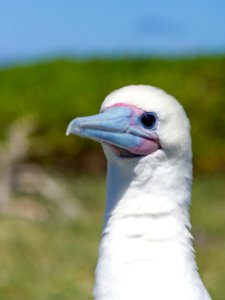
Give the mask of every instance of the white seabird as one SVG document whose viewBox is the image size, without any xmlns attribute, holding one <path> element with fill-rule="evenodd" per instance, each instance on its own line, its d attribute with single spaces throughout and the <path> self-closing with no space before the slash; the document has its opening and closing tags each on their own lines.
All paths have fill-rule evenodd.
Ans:
<svg viewBox="0 0 225 300">
<path fill-rule="evenodd" d="M 67 134 L 75 134 L 96 140 L 102 143 L 104 151 L 108 161 L 107 184 L 107 194 L 104 227 L 99 252 L 99 258 L 96 271 L 96 280 L 94 290 L 94 299 L 99 300 L 211 300 L 199 276 L 195 260 L 190 229 L 189 208 L 191 197 L 192 175 L 192 154 L 189 121 L 182 107 L 175 98 L 152 86 L 132 85 L 117 90 L 108 95 L 102 105 L 100 114 L 93 116 L 73 119 L 68 127 Z"/>
</svg>

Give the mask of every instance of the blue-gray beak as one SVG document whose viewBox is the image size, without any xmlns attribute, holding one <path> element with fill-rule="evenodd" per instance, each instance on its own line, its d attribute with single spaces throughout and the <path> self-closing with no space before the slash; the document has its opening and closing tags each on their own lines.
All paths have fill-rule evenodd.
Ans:
<svg viewBox="0 0 225 300">
<path fill-rule="evenodd" d="M 93 116 L 77 118 L 71 121 L 67 129 L 66 135 L 73 134 L 88 138 L 104 143 L 110 144 L 130 151 L 138 146 L 143 142 L 143 138 L 148 138 L 147 134 L 136 126 L 134 118 L 132 118 L 133 113 L 131 107 L 120 106 L 122 107 L 111 107 L 107 109 L 103 112 L 99 114 Z"/>
</svg>

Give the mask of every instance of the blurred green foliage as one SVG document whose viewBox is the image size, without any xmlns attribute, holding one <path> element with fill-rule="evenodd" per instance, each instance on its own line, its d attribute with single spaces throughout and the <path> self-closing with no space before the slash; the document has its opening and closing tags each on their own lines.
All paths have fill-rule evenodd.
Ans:
<svg viewBox="0 0 225 300">
<path fill-rule="evenodd" d="M 18 66 L 0 70 L 0 118 L 1 138 L 5 137 L 7 127 L 15 120 L 23 116 L 33 116 L 38 126 L 32 137 L 33 143 L 30 160 L 37 161 L 50 166 L 62 167 L 71 170 L 79 168 L 96 172 L 104 167 L 104 160 L 99 144 L 87 140 L 65 136 L 66 127 L 73 117 L 97 113 L 101 103 L 107 94 L 113 90 L 128 84 L 149 84 L 161 87 L 174 96 L 182 103 L 191 121 L 192 129 L 195 170 L 199 173 L 225 172 L 225 56 L 216 58 L 204 58 L 172 60 L 155 60 L 151 59 L 133 60 L 98 60 L 84 61 L 60 60 L 24 66 Z M 0 299 L 32 299 L 36 300 L 43 299 L 73 299 L 82 300 L 91 298 L 97 252 L 103 217 L 105 184 L 101 177 L 86 177 L 68 178 L 75 195 L 80 199 L 90 213 L 90 219 L 80 222 L 52 219 L 42 223 L 28 221 L 15 218 L 0 217 L 0 230 Z M 225 244 L 224 185 L 225 175 L 218 176 L 199 177 L 194 181 L 192 217 L 197 255 L 201 275 L 214 300 L 221 300 L 225 292 L 225 267 L 224 250 Z"/>
<path fill-rule="evenodd" d="M 46 164 L 61 166 L 71 169 L 77 167 L 98 169 L 103 167 L 95 163 L 93 157 L 101 155 L 100 148 L 96 143 L 77 138 L 65 138 L 65 132 L 68 122 L 74 117 L 97 113 L 101 103 L 107 94 L 113 90 L 128 84 L 150 84 L 160 87 L 176 97 L 183 105 L 191 121 L 192 127 L 194 158 L 195 169 L 199 172 L 210 173 L 225 170 L 225 56 L 215 58 L 200 58 L 173 60 L 152 59 L 104 60 L 77 61 L 73 60 L 62 60 L 38 63 L 34 65 L 12 67 L 0 71 L 0 124 L 2 131 L 1 136 L 3 137 L 5 128 L 15 119 L 25 115 L 32 115 L 36 119 L 37 129 L 33 137 L 34 145 L 31 159 L 38 160 Z"/>
<path fill-rule="evenodd" d="M 52 300 L 87 300 L 91 299 L 94 277 L 94 271 L 97 259 L 98 247 L 103 219 L 105 184 L 103 179 L 96 177 L 85 177 L 70 178 L 71 187 L 90 213 L 90 219 L 82 222 L 62 221 L 54 218 L 42 223 L 29 221 L 20 219 L 0 218 L 0 254 L 0 299 L 15 300 L 41 300 L 45 299 Z M 208 176 L 206 177 L 199 177 L 194 181 L 193 198 L 193 203 L 191 211 L 195 247 L 197 251 L 197 259 L 201 276 L 211 295 L 213 300 L 223 300 L 225 293 L 225 255 L 224 251 L 225 245 L 225 225 L 224 176 Z"/>
</svg>

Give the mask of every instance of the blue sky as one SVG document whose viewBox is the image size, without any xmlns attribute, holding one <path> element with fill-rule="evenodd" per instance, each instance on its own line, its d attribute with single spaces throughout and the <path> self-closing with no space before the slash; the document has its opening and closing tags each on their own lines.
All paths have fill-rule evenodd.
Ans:
<svg viewBox="0 0 225 300">
<path fill-rule="evenodd" d="M 176 55 L 206 53 L 225 53 L 225 0 L 191 0 L 187 1 L 173 0 L 160 0 L 156 1 L 142 0 L 116 0 L 112 1 L 100 0 L 66 0 L 62 1 L 54 0 L 9 0 L 0 2 L 0 61 L 35 59 L 60 55 L 91 56 L 105 55 L 109 56 L 118 55 Z"/>
</svg>

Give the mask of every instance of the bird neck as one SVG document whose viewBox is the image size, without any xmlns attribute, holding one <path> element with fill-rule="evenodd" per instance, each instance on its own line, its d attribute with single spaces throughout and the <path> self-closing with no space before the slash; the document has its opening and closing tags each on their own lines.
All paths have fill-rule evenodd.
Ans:
<svg viewBox="0 0 225 300">
<path fill-rule="evenodd" d="M 159 151 L 150 157 L 145 157 L 135 162 L 127 160 L 109 161 L 108 165 L 107 180 L 107 191 L 105 215 L 105 223 L 104 228 L 107 228 L 111 221 L 123 217 L 127 217 L 136 215 L 153 217 L 154 218 L 161 217 L 175 216 L 179 222 L 189 226 L 189 208 L 191 195 L 192 179 L 192 163 L 191 158 L 186 160 L 180 159 L 169 159 L 163 152 Z"/>
<path fill-rule="evenodd" d="M 145 295 L 154 299 L 181 299 L 181 295 L 177 298 L 173 294 L 173 288 L 176 289 L 178 278 L 182 287 L 184 287 L 184 281 L 195 277 L 198 278 L 193 252 L 190 232 L 189 209 L 191 186 L 191 161 L 181 162 L 170 161 L 165 157 L 160 157 L 166 160 L 161 164 L 156 164 L 157 160 L 139 162 L 136 167 L 129 165 L 123 168 L 119 163 L 109 162 L 107 184 L 107 199 L 103 235 L 100 247 L 100 255 L 96 273 L 95 299 L 149 299 Z M 167 287 L 167 295 L 162 293 L 162 298 L 158 298 L 154 295 L 163 285 Z M 141 290 L 144 297 L 139 296 Z M 148 286 L 152 280 L 153 286 Z M 130 292 L 124 293 L 125 289 Z"/>
</svg>

